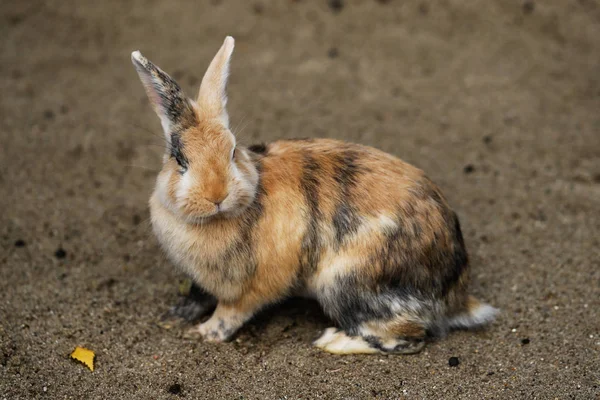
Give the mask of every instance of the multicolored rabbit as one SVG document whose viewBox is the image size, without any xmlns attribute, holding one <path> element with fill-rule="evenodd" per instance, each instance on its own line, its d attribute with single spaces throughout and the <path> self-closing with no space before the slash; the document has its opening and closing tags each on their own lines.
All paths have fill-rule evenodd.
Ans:
<svg viewBox="0 0 600 400">
<path fill-rule="evenodd" d="M 338 328 L 328 328 L 314 344 L 331 353 L 413 353 L 422 349 L 428 336 L 442 336 L 451 328 L 477 327 L 492 321 L 497 311 L 467 294 L 469 264 L 458 219 L 437 187 L 418 169 L 393 156 L 370 147 L 327 139 L 283 140 L 247 148 L 239 145 L 229 128 L 226 86 L 235 39 L 227 37 L 204 75 L 197 100 L 187 98 L 174 80 L 136 51 L 132 53 L 132 59 L 154 109 L 160 118 L 168 146 L 150 203 L 153 230 L 172 261 L 189 275 L 217 306 L 212 316 L 194 329 L 207 341 L 226 341 L 262 308 L 291 296 L 308 296 L 316 299 Z"/>
</svg>

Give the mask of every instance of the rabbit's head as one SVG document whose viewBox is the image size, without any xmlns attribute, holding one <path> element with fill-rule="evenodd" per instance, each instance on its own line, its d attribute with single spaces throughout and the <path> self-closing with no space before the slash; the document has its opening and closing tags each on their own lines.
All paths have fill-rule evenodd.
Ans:
<svg viewBox="0 0 600 400">
<path fill-rule="evenodd" d="M 255 197 L 259 173 L 245 148 L 236 147 L 236 139 L 229 128 L 229 120 L 226 108 L 227 99 L 226 90 L 230 59 L 234 48 L 234 39 L 228 36 L 206 71 L 196 100 L 189 99 L 172 78 L 136 51 L 132 53 L 132 60 L 154 109 L 161 121 L 166 139 L 166 151 L 163 161 L 163 167 L 157 179 L 156 192 L 162 204 L 173 213 L 192 223 L 215 217 L 227 217 L 238 214 L 251 204 Z"/>
</svg>

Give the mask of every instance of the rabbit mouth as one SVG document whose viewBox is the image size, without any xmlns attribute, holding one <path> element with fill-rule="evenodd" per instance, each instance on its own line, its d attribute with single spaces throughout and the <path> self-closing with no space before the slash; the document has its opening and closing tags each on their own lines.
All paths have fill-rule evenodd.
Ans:
<svg viewBox="0 0 600 400">
<path fill-rule="evenodd" d="M 192 225 L 203 225 L 216 219 L 220 218 L 219 214 L 220 213 L 216 212 L 214 214 L 210 215 L 203 216 L 193 215 L 183 215 L 181 216 L 187 224 Z"/>
<path fill-rule="evenodd" d="M 203 224 L 216 218 L 219 218 L 223 212 L 217 207 L 206 207 L 206 210 L 202 209 L 198 210 L 191 210 L 185 206 L 175 206 L 176 210 L 171 210 L 181 218 L 188 224 Z"/>
<path fill-rule="evenodd" d="M 213 211 L 205 212 L 185 212 L 184 209 L 180 208 L 177 210 L 172 210 L 170 211 L 179 216 L 185 223 L 192 225 L 203 225 L 217 220 L 224 219 L 228 219 L 233 218 L 240 213 L 234 211 L 230 211 L 221 207 L 214 207 Z"/>
</svg>

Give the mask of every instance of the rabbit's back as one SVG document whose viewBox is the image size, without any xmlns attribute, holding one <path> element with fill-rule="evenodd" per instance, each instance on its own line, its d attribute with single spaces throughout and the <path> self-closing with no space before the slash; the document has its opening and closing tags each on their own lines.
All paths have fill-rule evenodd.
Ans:
<svg viewBox="0 0 600 400">
<path fill-rule="evenodd" d="M 264 265 L 266 274 L 273 275 L 273 270 L 292 268 L 283 275 L 291 276 L 313 293 L 328 290 L 344 290 L 347 294 L 350 286 L 365 286 L 404 291 L 403 295 L 426 293 L 428 297 L 440 298 L 446 296 L 462 279 L 466 280 L 467 258 L 458 221 L 438 189 L 421 171 L 388 154 L 372 148 L 328 139 L 280 140 L 260 149 L 262 204 L 263 221 L 257 225 L 256 246 L 258 266 Z"/>
</svg>

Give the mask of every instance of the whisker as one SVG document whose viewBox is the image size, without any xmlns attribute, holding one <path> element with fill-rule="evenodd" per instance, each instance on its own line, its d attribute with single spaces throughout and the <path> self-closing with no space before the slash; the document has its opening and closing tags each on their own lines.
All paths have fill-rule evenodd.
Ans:
<svg viewBox="0 0 600 400">
<path fill-rule="evenodd" d="M 246 116 L 245 113 L 237 124 L 235 128 L 231 131 L 235 133 L 233 134 L 237 136 L 238 129 L 242 122 L 245 120 Z"/>
<path fill-rule="evenodd" d="M 141 227 L 144 229 L 143 236 L 146 238 L 151 238 L 151 233 L 150 226 L 151 216 L 141 221 L 136 225 L 119 234 L 128 235 Z M 106 240 L 104 246 L 101 247 L 101 252 L 102 252 L 115 243 L 118 239 L 118 235 L 113 235 L 110 239 Z"/>
<path fill-rule="evenodd" d="M 139 168 L 152 171 L 157 172 L 160 170 L 156 168 L 154 168 L 143 166 L 131 164 L 128 164 L 124 166 L 127 167 L 132 167 Z"/>
<path fill-rule="evenodd" d="M 128 124 L 134 127 L 142 130 L 152 135 L 153 136 L 161 139 L 161 142 L 168 143 L 168 142 L 165 136 L 164 135 L 160 135 L 153 131 L 148 128 L 133 122 L 128 122 Z"/>
<path fill-rule="evenodd" d="M 238 135 L 241 136 L 244 130 L 247 126 L 249 122 L 247 119 L 245 122 L 244 120 L 244 124 L 241 129 L 239 129 L 236 133 L 236 138 Z"/>
<path fill-rule="evenodd" d="M 159 145 L 155 143 L 147 143 L 145 144 L 141 144 L 138 146 L 145 146 L 159 148 L 163 150 L 165 150 L 165 146 L 163 145 Z"/>
</svg>

